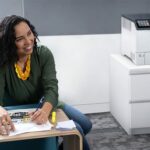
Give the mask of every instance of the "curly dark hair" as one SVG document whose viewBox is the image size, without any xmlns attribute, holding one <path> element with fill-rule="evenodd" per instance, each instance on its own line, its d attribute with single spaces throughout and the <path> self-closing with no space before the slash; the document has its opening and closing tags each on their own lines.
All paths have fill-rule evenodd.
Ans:
<svg viewBox="0 0 150 150">
<path fill-rule="evenodd" d="M 36 31 L 34 26 L 30 23 L 30 21 L 25 18 L 24 18 L 20 16 L 12 15 L 4 18 L 0 23 L 0 66 L 2 66 L 6 64 L 13 63 L 18 59 L 17 53 L 17 49 L 15 43 L 16 38 L 15 35 L 15 29 L 14 31 L 15 26 L 19 24 L 21 22 L 25 22 L 29 26 L 35 37 L 34 48 L 37 48 L 37 43 L 38 35 Z"/>
</svg>

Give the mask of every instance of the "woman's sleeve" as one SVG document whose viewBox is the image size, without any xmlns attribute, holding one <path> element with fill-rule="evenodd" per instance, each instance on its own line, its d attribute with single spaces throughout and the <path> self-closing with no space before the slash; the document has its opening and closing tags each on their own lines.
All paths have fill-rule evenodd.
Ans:
<svg viewBox="0 0 150 150">
<path fill-rule="evenodd" d="M 0 106 L 4 105 L 3 104 L 3 97 L 4 93 L 5 81 L 5 69 L 4 68 L 0 68 Z"/>
<path fill-rule="evenodd" d="M 54 109 L 57 106 L 58 102 L 58 81 L 56 77 L 56 72 L 54 59 L 53 55 L 49 49 L 43 46 L 40 54 L 41 55 L 40 57 L 42 64 L 41 62 L 42 78 L 42 84 L 44 91 L 44 96 L 46 101 L 50 102 L 53 106 Z"/>
</svg>

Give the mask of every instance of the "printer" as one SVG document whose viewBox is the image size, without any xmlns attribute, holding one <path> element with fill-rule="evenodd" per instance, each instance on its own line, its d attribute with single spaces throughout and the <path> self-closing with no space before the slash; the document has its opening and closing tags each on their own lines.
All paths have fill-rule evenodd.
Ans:
<svg viewBox="0 0 150 150">
<path fill-rule="evenodd" d="M 126 55 L 129 58 L 137 65 L 150 65 L 150 14 L 127 14 L 121 16 L 121 51 L 122 55 Z"/>
</svg>

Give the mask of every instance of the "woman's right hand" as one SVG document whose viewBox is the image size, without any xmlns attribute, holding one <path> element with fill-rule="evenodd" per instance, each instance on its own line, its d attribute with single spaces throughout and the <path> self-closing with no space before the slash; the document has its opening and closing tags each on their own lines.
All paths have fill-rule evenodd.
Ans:
<svg viewBox="0 0 150 150">
<path fill-rule="evenodd" d="M 9 135 L 9 134 L 11 130 L 14 131 L 15 129 L 13 122 L 12 122 L 10 117 L 8 113 L 4 108 L 0 106 L 0 134 L 3 135 Z"/>
</svg>

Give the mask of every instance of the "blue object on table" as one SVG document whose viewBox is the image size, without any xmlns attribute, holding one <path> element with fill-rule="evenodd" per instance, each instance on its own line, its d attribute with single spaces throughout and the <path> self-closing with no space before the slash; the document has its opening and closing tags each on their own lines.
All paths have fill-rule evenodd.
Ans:
<svg viewBox="0 0 150 150">
<path fill-rule="evenodd" d="M 6 142 L 1 142 L 0 145 L 0 150 L 13 150 L 11 149 L 20 150 L 30 150 L 34 149 L 39 150 L 57 150 L 57 141 L 56 137 L 53 137 L 49 138 L 42 138 L 38 139 L 22 140 L 18 141 Z M 32 105 L 27 105 L 11 106 L 6 107 L 4 108 L 8 110 L 19 109 L 36 108 L 37 108 L 37 104 L 30 104 Z"/>
<path fill-rule="evenodd" d="M 39 101 L 39 102 L 35 111 L 36 111 L 43 106 L 45 100 L 44 95 Z"/>
</svg>

